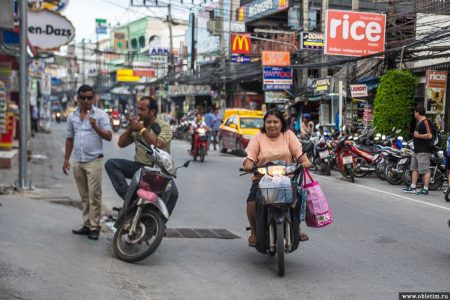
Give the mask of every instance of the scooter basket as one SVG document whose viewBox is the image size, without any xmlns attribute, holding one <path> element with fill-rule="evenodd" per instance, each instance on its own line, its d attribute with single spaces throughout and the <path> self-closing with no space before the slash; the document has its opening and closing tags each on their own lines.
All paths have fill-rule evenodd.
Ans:
<svg viewBox="0 0 450 300">
<path fill-rule="evenodd" d="M 260 188 L 260 201 L 264 204 L 275 205 L 273 204 L 280 205 L 291 205 L 293 202 L 293 195 L 292 188 L 290 187 L 281 187 L 277 188 Z"/>
<path fill-rule="evenodd" d="M 167 186 L 171 179 L 171 177 L 166 176 L 157 172 L 155 172 L 144 170 L 142 173 L 141 178 L 139 183 L 139 187 L 145 190 L 153 192 L 157 194 L 164 192 Z"/>
</svg>

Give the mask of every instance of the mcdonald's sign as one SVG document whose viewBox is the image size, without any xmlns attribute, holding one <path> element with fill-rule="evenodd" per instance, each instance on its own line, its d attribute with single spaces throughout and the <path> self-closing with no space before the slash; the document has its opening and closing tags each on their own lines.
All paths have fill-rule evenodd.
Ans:
<svg viewBox="0 0 450 300">
<path fill-rule="evenodd" d="M 250 34 L 231 34 L 231 52 L 234 54 L 251 54 L 252 51 L 251 46 L 251 41 Z"/>
</svg>

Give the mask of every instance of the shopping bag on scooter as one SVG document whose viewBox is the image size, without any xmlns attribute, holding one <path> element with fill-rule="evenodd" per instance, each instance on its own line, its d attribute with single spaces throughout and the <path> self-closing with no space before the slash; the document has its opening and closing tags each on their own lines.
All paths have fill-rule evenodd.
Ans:
<svg viewBox="0 0 450 300">
<path fill-rule="evenodd" d="M 264 175 L 261 179 L 259 183 L 259 187 L 262 195 L 262 199 L 265 204 L 289 204 L 293 202 L 292 189 L 290 179 L 289 177 L 281 175 L 273 175 L 275 176 Z"/>
<path fill-rule="evenodd" d="M 302 188 L 306 191 L 307 195 L 306 202 L 306 225 L 309 227 L 320 228 L 332 223 L 333 219 L 331 210 L 329 208 L 326 198 L 317 181 L 314 180 L 308 170 L 305 170 L 303 176 L 303 184 Z M 307 183 L 306 177 L 310 179 L 311 183 Z"/>
<path fill-rule="evenodd" d="M 297 188 L 297 192 L 299 204 L 299 214 L 300 220 L 301 222 L 305 221 L 306 217 L 306 207 L 307 191 L 302 188 L 302 184 L 304 175 L 302 172 L 298 181 Z"/>
</svg>

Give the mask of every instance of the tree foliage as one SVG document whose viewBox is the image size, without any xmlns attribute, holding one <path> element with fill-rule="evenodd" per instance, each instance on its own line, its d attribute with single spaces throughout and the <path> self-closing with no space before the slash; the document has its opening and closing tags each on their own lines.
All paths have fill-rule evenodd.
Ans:
<svg viewBox="0 0 450 300">
<path fill-rule="evenodd" d="M 387 134 L 391 133 L 393 128 L 401 129 L 403 134 L 409 133 L 411 120 L 415 103 L 414 99 L 416 86 L 418 82 L 416 77 L 408 71 L 400 70 L 391 70 L 381 77 L 380 84 L 377 90 L 374 106 L 373 125 L 376 126 L 376 131 L 383 134 Z"/>
</svg>

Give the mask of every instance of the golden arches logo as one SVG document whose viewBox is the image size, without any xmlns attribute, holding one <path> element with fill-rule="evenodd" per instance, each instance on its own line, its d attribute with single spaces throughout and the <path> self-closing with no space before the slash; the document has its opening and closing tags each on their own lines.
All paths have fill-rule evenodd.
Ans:
<svg viewBox="0 0 450 300">
<path fill-rule="evenodd" d="M 232 36 L 232 52 L 235 53 L 250 54 L 251 52 L 251 45 L 250 36 L 246 35 L 239 35 L 237 34 Z"/>
</svg>

